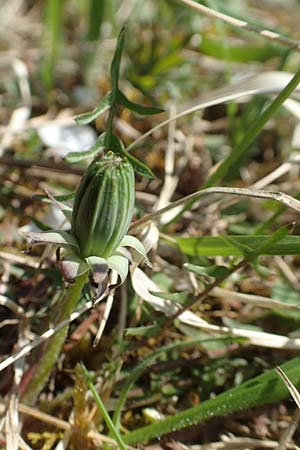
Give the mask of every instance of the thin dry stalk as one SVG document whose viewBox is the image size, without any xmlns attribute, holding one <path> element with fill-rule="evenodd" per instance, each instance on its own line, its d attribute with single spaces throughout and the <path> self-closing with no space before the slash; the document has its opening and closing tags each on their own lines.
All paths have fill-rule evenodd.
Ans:
<svg viewBox="0 0 300 450">
<path fill-rule="evenodd" d="M 97 346 L 101 338 L 107 322 L 112 306 L 114 298 L 115 293 L 115 289 L 112 289 L 109 293 L 106 303 L 105 308 L 96 336 L 94 340 L 93 345 L 95 347 Z M 112 285 L 116 285 L 118 280 L 118 274 L 117 272 L 113 270 L 112 272 L 111 279 L 111 283 Z"/>
<path fill-rule="evenodd" d="M 165 156 L 165 165 L 164 170 L 165 174 L 164 183 L 160 192 L 159 197 L 154 209 L 160 209 L 168 204 L 170 200 L 176 189 L 178 182 L 178 177 L 174 175 L 175 165 L 175 138 L 176 124 L 176 120 L 172 120 L 169 124 L 168 131 L 168 139 L 166 151 Z M 173 104 L 170 109 L 170 117 L 176 116 L 176 108 Z"/>
</svg>

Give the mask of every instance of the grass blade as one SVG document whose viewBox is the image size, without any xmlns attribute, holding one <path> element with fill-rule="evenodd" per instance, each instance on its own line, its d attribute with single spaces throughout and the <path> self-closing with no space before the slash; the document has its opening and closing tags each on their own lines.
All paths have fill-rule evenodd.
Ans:
<svg viewBox="0 0 300 450">
<path fill-rule="evenodd" d="M 234 412 L 256 407 L 282 400 L 288 397 L 289 392 L 284 384 L 278 377 L 276 370 L 274 369 L 247 381 L 243 384 L 202 403 L 198 406 L 183 411 L 154 424 L 137 429 L 124 436 L 124 440 L 127 444 L 134 445 L 143 442 L 147 442 L 153 438 L 157 438 L 167 433 L 176 431 L 194 425 L 202 423 L 214 417 L 220 417 Z M 289 378 L 294 385 L 300 384 L 300 358 L 294 358 L 281 366 L 281 368 Z"/>
<path fill-rule="evenodd" d="M 118 89 L 117 100 L 118 102 L 128 109 L 141 115 L 147 115 L 158 114 L 164 112 L 164 109 L 158 107 L 141 105 L 130 100 L 119 90 Z"/>
<path fill-rule="evenodd" d="M 121 60 L 124 44 L 125 38 L 126 26 L 123 26 L 118 36 L 116 48 L 111 66 L 111 76 L 112 98 L 113 98 L 112 102 L 114 102 L 118 92 L 118 85 L 120 68 Z"/>
<path fill-rule="evenodd" d="M 300 247 L 300 236 L 285 236 L 279 241 L 274 243 L 266 248 L 264 248 L 264 244 L 270 239 L 270 235 L 245 235 L 241 236 L 220 236 L 214 237 L 210 236 L 204 237 L 195 237 L 189 238 L 177 237 L 176 240 L 181 250 L 185 255 L 192 256 L 244 256 L 242 246 L 249 246 L 253 251 L 257 252 L 261 255 L 298 255 Z"/>
<path fill-rule="evenodd" d="M 121 436 L 118 432 L 107 411 L 104 404 L 103 403 L 90 378 L 90 376 L 87 370 L 83 364 L 82 363 L 82 367 L 90 390 L 99 409 L 106 424 L 109 429 L 112 436 L 115 440 L 119 446 L 120 450 L 127 450 L 127 448 Z"/>
</svg>

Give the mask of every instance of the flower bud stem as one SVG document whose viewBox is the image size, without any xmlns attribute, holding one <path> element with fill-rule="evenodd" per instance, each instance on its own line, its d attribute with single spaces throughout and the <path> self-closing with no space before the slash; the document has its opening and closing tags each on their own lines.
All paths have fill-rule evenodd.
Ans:
<svg viewBox="0 0 300 450">
<path fill-rule="evenodd" d="M 39 394 L 42 390 L 47 382 L 52 370 L 58 359 L 68 331 L 68 324 L 54 334 L 48 341 L 44 349 L 41 357 L 38 361 L 35 371 L 32 377 L 26 387 L 22 397 L 22 401 L 27 404 L 34 404 Z M 71 314 L 74 310 L 79 300 L 82 291 L 88 277 L 88 272 L 76 278 L 75 284 L 68 285 L 65 289 L 63 301 L 56 304 L 57 313 L 54 326 L 55 325 L 69 318 Z"/>
</svg>

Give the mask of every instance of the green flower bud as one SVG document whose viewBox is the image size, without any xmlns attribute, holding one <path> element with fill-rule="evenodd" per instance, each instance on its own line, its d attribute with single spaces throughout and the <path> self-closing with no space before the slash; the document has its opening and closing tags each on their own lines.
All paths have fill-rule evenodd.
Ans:
<svg viewBox="0 0 300 450">
<path fill-rule="evenodd" d="M 72 233 L 79 243 L 81 257 L 98 256 L 98 257 L 107 258 L 116 250 L 127 231 L 133 215 L 135 192 L 134 170 L 128 160 L 123 159 L 109 151 L 105 156 L 97 157 L 89 166 L 77 190 L 75 197 L 72 215 Z"/>
</svg>

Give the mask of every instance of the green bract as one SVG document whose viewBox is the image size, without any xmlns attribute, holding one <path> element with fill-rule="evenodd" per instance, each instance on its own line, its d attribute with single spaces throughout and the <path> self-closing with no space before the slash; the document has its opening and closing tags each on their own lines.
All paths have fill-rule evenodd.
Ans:
<svg viewBox="0 0 300 450">
<path fill-rule="evenodd" d="M 128 229 L 133 214 L 135 193 L 134 171 L 130 163 L 125 159 L 118 156 L 109 151 L 105 156 L 97 157 L 89 166 L 77 190 L 75 197 L 72 215 L 72 234 L 78 242 L 80 250 L 80 256 L 84 258 L 91 256 L 97 256 L 103 258 L 108 258 L 116 250 L 126 233 Z"/>
</svg>

